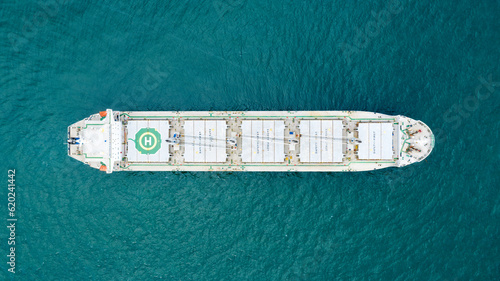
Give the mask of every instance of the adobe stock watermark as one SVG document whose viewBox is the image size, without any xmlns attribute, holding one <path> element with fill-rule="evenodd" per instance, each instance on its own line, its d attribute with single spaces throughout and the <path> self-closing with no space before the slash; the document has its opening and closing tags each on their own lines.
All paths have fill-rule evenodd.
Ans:
<svg viewBox="0 0 500 281">
<path fill-rule="evenodd" d="M 478 77 L 479 84 L 475 87 L 474 93 L 468 96 L 462 100 L 452 105 L 442 116 L 445 129 L 439 128 L 433 130 L 435 137 L 436 144 L 442 142 L 446 141 L 447 138 L 446 133 L 450 131 L 456 130 L 462 125 L 464 120 L 470 118 L 475 111 L 477 111 L 482 103 L 487 100 L 496 92 L 496 88 L 500 87 L 500 82 L 494 81 L 491 73 L 485 79 L 482 75 Z"/>
<path fill-rule="evenodd" d="M 477 111 L 484 102 L 491 98 L 492 96 L 500 86 L 500 82 L 493 81 L 493 77 L 490 73 L 485 79 L 482 75 L 477 78 L 479 82 L 474 91 L 475 92 L 454 104 L 442 115 L 444 129 L 440 128 L 431 128 L 435 137 L 435 146 L 446 141 L 448 132 L 456 130 L 462 126 L 465 120 L 471 117 L 473 113 Z M 391 189 L 391 193 L 398 186 L 410 179 L 417 173 L 416 165 L 409 165 L 401 169 L 390 171 L 387 177 L 387 180 Z"/>
<path fill-rule="evenodd" d="M 338 45 L 342 52 L 344 58 L 348 65 L 351 65 L 352 61 L 352 56 L 358 54 L 369 45 L 372 40 L 379 35 L 383 28 L 385 28 L 391 21 L 393 16 L 399 14 L 403 10 L 403 6 L 400 0 L 389 0 L 383 10 L 376 12 L 372 10 L 371 13 L 373 19 L 365 24 L 363 28 L 355 27 L 355 34 L 351 42 L 345 42 Z"/>
<path fill-rule="evenodd" d="M 20 52 L 21 48 L 25 45 L 38 34 L 39 30 L 47 25 L 50 19 L 55 17 L 59 14 L 62 5 L 69 3 L 72 0 L 44 0 L 37 3 L 38 7 L 37 11 L 29 18 L 23 17 L 23 23 L 20 30 L 17 32 L 12 32 L 8 33 L 7 37 L 12 47 L 15 52 Z"/>
<path fill-rule="evenodd" d="M 220 18 L 221 18 L 228 13 L 229 13 L 239 8 L 243 7 L 244 3 L 245 5 L 245 0 L 214 0 L 213 5 L 216 11 Z"/>
<path fill-rule="evenodd" d="M 166 61 L 154 62 L 148 62 L 144 69 L 145 74 L 142 78 L 140 83 L 133 89 L 132 95 L 124 96 L 123 95 L 120 99 L 116 99 L 110 108 L 117 109 L 128 110 L 135 107 L 147 99 L 151 93 L 159 88 L 161 84 L 165 82 L 171 75 L 171 71 L 165 69 L 168 65 Z"/>
</svg>

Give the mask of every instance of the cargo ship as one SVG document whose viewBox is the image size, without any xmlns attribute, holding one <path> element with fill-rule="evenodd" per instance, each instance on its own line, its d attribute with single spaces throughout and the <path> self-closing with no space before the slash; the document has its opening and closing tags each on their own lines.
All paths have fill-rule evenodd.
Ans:
<svg viewBox="0 0 500 281">
<path fill-rule="evenodd" d="M 94 168 L 110 173 L 117 171 L 240 171 L 283 172 L 343 172 L 368 171 L 391 167 L 401 167 L 424 160 L 434 148 L 434 135 L 428 126 L 422 122 L 403 116 L 392 116 L 373 112 L 353 111 L 160 111 L 115 111 L 107 109 L 73 124 L 68 127 L 67 151 L 69 156 Z"/>
</svg>

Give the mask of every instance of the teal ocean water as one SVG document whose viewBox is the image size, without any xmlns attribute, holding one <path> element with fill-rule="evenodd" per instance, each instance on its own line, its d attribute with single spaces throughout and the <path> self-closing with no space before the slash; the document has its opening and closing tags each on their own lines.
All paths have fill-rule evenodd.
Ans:
<svg viewBox="0 0 500 281">
<path fill-rule="evenodd" d="M 397 1 L 269 1 L 253 0 L 147 1 L 43 0 L 37 1 L 5 0 L 0 3 L 0 157 L 1 161 L 0 212 L 0 280 L 500 280 L 500 148 L 498 144 L 500 125 L 500 1 Z M 427 123 L 437 135 L 436 147 L 426 161 L 405 168 L 359 173 L 197 173 L 137 172 L 104 174 L 66 156 L 66 126 L 104 109 L 129 110 L 362 110 L 405 115 Z M 16 274 L 8 273 L 7 169 L 16 169 Z"/>
</svg>

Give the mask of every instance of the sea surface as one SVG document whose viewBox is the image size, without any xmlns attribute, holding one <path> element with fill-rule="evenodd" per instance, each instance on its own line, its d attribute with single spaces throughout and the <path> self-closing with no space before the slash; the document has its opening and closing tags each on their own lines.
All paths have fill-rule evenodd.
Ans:
<svg viewBox="0 0 500 281">
<path fill-rule="evenodd" d="M 429 0 L 345 1 L 209 0 L 189 1 L 3 0 L 0 4 L 0 222 L 0 280 L 500 280 L 500 272 L 500 1 L 433 1 Z M 67 126 L 106 108 L 126 110 L 360 110 L 407 116 L 427 123 L 436 135 L 436 148 L 425 161 L 407 167 L 355 173 L 265 173 L 119 172 L 106 175 L 66 156 Z M 15 275 L 8 271 L 9 238 L 7 199 L 7 169 L 16 169 Z"/>
</svg>

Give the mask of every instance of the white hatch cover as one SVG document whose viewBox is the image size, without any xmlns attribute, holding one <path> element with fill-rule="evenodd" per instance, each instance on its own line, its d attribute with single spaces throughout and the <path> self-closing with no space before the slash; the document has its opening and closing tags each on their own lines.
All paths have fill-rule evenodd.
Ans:
<svg viewBox="0 0 500 281">
<path fill-rule="evenodd" d="M 187 162 L 201 162 L 205 163 L 220 162 L 226 162 L 227 155 L 226 150 L 226 130 L 227 128 L 226 121 L 222 120 L 188 120 L 184 122 L 184 133 L 185 145 L 184 160 Z"/>
<path fill-rule="evenodd" d="M 280 163 L 284 161 L 284 148 L 285 142 L 284 138 L 285 126 L 284 121 L 278 120 L 244 120 L 242 123 L 242 161 L 245 162 L 266 162 L 264 163 L 275 162 Z"/>
<path fill-rule="evenodd" d="M 334 162 L 342 162 L 343 156 L 342 150 L 343 138 L 343 126 L 341 120 L 302 120 L 299 127 L 301 136 L 300 139 L 300 150 L 299 157 L 301 162 L 325 163 Z"/>
<path fill-rule="evenodd" d="M 359 159 L 370 160 L 376 159 L 393 160 L 393 123 L 359 123 L 358 127 L 359 137 L 361 141 L 359 145 L 359 150 L 358 155 Z"/>
<path fill-rule="evenodd" d="M 128 148 L 127 157 L 129 162 L 168 162 L 170 157 L 168 144 L 164 141 L 169 137 L 169 132 L 170 126 L 168 120 L 129 120 L 127 125 L 128 131 L 127 140 Z"/>
</svg>

